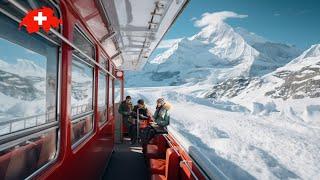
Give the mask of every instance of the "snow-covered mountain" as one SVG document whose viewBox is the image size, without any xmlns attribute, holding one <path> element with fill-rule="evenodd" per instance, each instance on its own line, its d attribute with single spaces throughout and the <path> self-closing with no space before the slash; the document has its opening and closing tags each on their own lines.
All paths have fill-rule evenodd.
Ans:
<svg viewBox="0 0 320 180">
<path fill-rule="evenodd" d="M 4 61 L 0 60 L 0 64 L 1 70 L 14 74 L 18 75 L 22 77 L 29 77 L 27 76 L 36 77 L 45 77 L 46 75 L 46 70 L 35 63 L 33 61 L 25 59 L 17 59 L 17 62 L 14 64 L 10 64 Z"/>
<path fill-rule="evenodd" d="M 278 69 L 271 75 L 282 80 L 276 86 L 273 90 L 266 92 L 266 95 L 275 98 L 279 98 L 286 99 L 290 98 L 297 99 L 301 99 L 306 97 L 313 98 L 320 97 L 320 44 L 314 45 L 304 52 L 298 57 L 285 66 Z"/>
<path fill-rule="evenodd" d="M 320 44 L 314 45 L 305 51 L 298 57 L 293 60 L 289 63 L 284 66 L 277 69 L 273 72 L 266 75 L 260 78 L 252 77 L 238 77 L 227 79 L 219 83 L 214 85 L 212 88 L 206 95 L 207 98 L 213 98 L 217 99 L 222 98 L 230 98 L 234 97 L 238 95 L 244 91 L 246 91 L 246 94 L 251 91 L 257 95 L 268 96 L 272 98 L 281 98 L 285 100 L 290 98 L 297 99 L 301 99 L 307 97 L 311 98 L 320 97 Z"/>
<path fill-rule="evenodd" d="M 262 37 L 248 31 L 240 27 L 234 28 L 222 21 L 217 22 L 203 27 L 200 32 L 191 37 L 182 39 L 178 41 L 170 48 L 164 52 L 158 55 L 150 62 L 146 65 L 143 71 L 139 72 L 127 72 L 127 86 L 152 86 L 179 85 L 187 83 L 194 83 L 204 82 L 214 84 L 230 78 L 240 77 L 238 76 L 247 77 L 263 76 L 286 64 L 301 54 L 300 50 L 292 46 L 280 43 L 270 42 Z"/>
<path fill-rule="evenodd" d="M 303 52 L 293 46 L 281 43 L 272 42 L 258 35 L 241 28 L 234 28 L 223 22 L 223 18 L 244 16 L 229 12 L 218 12 L 216 13 L 205 13 L 200 21 L 205 19 L 207 24 L 200 32 L 191 37 L 181 39 L 166 51 L 160 54 L 144 68 L 143 72 L 130 72 L 126 74 L 127 86 L 126 93 L 136 99 L 143 98 L 149 107 L 153 107 L 154 103 L 158 97 L 163 97 L 172 104 L 171 117 L 172 121 L 168 128 L 191 153 L 200 158 L 201 167 L 214 174 L 216 167 L 230 179 L 319 179 L 319 163 L 320 155 L 319 151 L 320 103 L 320 45 L 314 45 Z"/>
</svg>

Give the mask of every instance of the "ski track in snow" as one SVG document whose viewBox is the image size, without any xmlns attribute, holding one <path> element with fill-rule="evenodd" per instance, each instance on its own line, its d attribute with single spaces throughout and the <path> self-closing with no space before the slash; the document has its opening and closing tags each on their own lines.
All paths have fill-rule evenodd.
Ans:
<svg viewBox="0 0 320 180">
<path fill-rule="evenodd" d="M 194 147 L 207 156 L 204 158 L 216 166 L 226 175 L 231 179 L 320 179 L 320 166 L 318 162 L 320 161 L 320 131 L 319 127 L 298 123 L 279 115 L 275 114 L 264 116 L 253 115 L 244 107 L 229 102 L 225 103 L 221 102 L 216 104 L 204 99 L 193 97 L 179 92 L 184 90 L 172 87 L 158 87 L 156 88 L 130 88 L 126 89 L 127 93 L 135 99 L 143 98 L 150 109 L 154 110 L 155 100 L 159 97 L 163 97 L 169 100 L 173 107 L 171 111 L 171 122 L 170 129 L 175 129 L 177 133 L 187 139 L 181 142 L 190 152 Z"/>
</svg>

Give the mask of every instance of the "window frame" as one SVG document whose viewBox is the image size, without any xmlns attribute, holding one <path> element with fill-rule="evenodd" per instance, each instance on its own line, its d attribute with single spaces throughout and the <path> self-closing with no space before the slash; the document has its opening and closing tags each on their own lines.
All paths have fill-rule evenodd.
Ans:
<svg viewBox="0 0 320 180">
<path fill-rule="evenodd" d="M 108 111 L 107 113 L 108 105 L 108 98 L 106 95 L 105 99 L 105 103 L 104 106 L 99 107 L 99 103 L 97 104 L 98 110 L 98 116 L 102 111 L 106 112 L 105 120 L 103 121 L 100 120 L 100 116 L 99 119 L 98 126 L 101 128 L 102 127 L 107 123 L 109 119 L 108 116 Z M 105 89 L 105 93 L 107 96 L 108 90 L 108 75 L 104 73 L 105 72 L 99 70 L 98 74 L 99 74 L 98 76 L 101 74 L 102 75 L 104 76 L 106 84 L 104 85 L 106 85 Z M 99 87 L 98 90 L 98 99 L 100 98 L 99 95 Z M 98 83 L 100 83 L 99 78 L 100 80 L 99 76 L 98 79 Z"/>
<path fill-rule="evenodd" d="M 91 123 L 92 121 L 92 127 L 89 132 L 88 132 L 82 137 L 72 144 L 72 139 L 71 139 L 71 148 L 73 151 L 77 151 L 81 145 L 85 144 L 89 138 L 93 136 L 95 130 L 95 126 L 96 126 L 94 113 L 95 101 L 95 90 L 96 86 L 95 79 L 97 75 L 95 69 L 96 71 L 96 66 L 88 61 L 84 58 L 78 56 L 72 51 L 72 55 L 71 61 L 77 61 L 91 68 L 93 73 L 92 80 L 92 109 L 93 110 L 82 113 L 75 115 L 70 114 L 71 118 L 70 117 L 71 129 L 70 133 L 72 132 L 73 125 L 82 121 L 86 121 L 82 119 L 84 119 L 89 116 L 92 116 Z M 91 57 L 91 56 L 87 54 L 91 58 L 96 60 L 97 54 L 96 56 L 96 51 L 97 49 L 95 45 L 95 44 L 80 26 L 81 25 L 75 24 L 73 28 L 73 39 L 74 37 L 74 32 L 77 31 L 80 35 L 84 37 L 84 39 L 88 41 L 92 46 L 94 50 L 94 57 Z M 72 135 L 71 133 L 69 137 L 72 138 Z M 70 111 L 72 107 L 71 105 L 70 109 Z M 71 74 L 71 78 L 72 80 L 72 76 Z M 71 71 L 72 73 L 72 68 Z"/>
<path fill-rule="evenodd" d="M 105 98 L 106 102 L 105 106 L 101 108 L 100 109 L 99 104 L 97 104 L 98 108 L 98 113 L 100 113 L 100 110 L 103 108 L 103 109 L 106 113 L 106 117 L 105 118 L 106 120 L 101 122 L 99 118 L 98 126 L 100 130 L 101 129 L 108 123 L 110 118 L 109 118 L 108 114 L 109 115 L 108 111 L 109 107 L 108 100 L 108 96 L 109 82 L 108 80 L 109 74 L 106 73 L 100 69 L 99 69 L 98 73 L 101 73 L 105 75 L 106 85 L 106 96 Z M 102 53 L 101 52 L 99 58 L 99 62 L 102 66 L 101 61 L 104 61 L 105 66 L 103 67 L 107 70 L 109 70 L 109 62 L 107 57 Z M 98 99 L 99 97 L 99 88 L 98 90 Z M 99 81 L 99 77 L 98 76 L 98 81 Z M 97 82 L 99 83 L 101 82 Z"/>
<path fill-rule="evenodd" d="M 113 117 L 115 116 L 115 111 L 114 94 L 114 85 L 115 83 L 113 82 L 116 80 L 109 75 L 108 76 L 108 88 L 109 86 L 108 91 L 108 114 L 111 115 L 109 114 L 110 112 Z M 115 67 L 110 60 L 109 65 L 109 72 L 113 75 L 115 71 Z M 110 87 L 111 89 L 111 94 L 112 100 L 111 102 L 110 95 Z M 110 109 L 112 106 L 112 112 Z M 111 85 L 110 83 L 111 81 Z"/>
<path fill-rule="evenodd" d="M 42 137 L 40 136 L 44 134 L 55 130 L 55 153 L 53 158 L 34 171 L 30 174 L 29 174 L 24 178 L 28 179 L 32 179 L 40 173 L 52 165 L 56 163 L 60 154 L 61 141 L 61 109 L 60 111 L 61 105 L 61 81 L 62 59 L 62 42 L 58 42 L 54 39 L 46 34 L 42 32 L 38 32 L 34 34 L 36 35 L 31 35 L 31 37 L 38 36 L 47 44 L 51 45 L 56 46 L 57 52 L 56 61 L 57 59 L 56 68 L 56 86 L 55 91 L 56 95 L 55 100 L 55 121 L 54 121 L 37 126 L 31 127 L 10 133 L 6 134 L 0 136 L 0 151 L 17 145 L 25 142 L 27 143 L 30 139 Z M 11 20 L 15 23 L 19 24 L 21 20 L 13 14 L 3 8 L 0 8 L 0 13 L 4 16 Z M 58 17 L 63 17 L 60 9 L 56 2 L 49 0 L 48 2 L 50 7 L 55 9 Z M 60 25 L 58 32 L 61 33 L 64 28 Z M 23 13 L 21 9 L 18 10 Z M 21 45 L 19 46 L 26 47 Z"/>
</svg>

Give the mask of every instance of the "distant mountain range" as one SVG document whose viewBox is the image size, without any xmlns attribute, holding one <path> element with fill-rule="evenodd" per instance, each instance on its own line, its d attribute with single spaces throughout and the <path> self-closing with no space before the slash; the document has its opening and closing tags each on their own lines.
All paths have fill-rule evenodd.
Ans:
<svg viewBox="0 0 320 180">
<path fill-rule="evenodd" d="M 220 21 L 215 24 L 211 24 L 201 29 L 201 31 L 193 36 L 188 38 L 183 38 L 166 51 L 156 56 L 156 58 L 147 64 L 142 72 L 127 72 L 127 86 L 155 86 L 178 85 L 189 83 L 193 84 L 205 81 L 212 84 L 218 83 L 229 78 L 241 77 L 260 77 L 273 71 L 283 66 L 301 54 L 302 51 L 295 47 L 285 44 L 271 42 L 263 38 L 240 27 L 234 28 L 224 22 Z"/>
</svg>

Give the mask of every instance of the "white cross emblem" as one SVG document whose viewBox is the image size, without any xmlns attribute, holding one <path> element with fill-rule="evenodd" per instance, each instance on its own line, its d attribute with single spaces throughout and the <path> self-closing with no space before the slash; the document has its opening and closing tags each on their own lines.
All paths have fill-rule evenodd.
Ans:
<svg viewBox="0 0 320 180">
<path fill-rule="evenodd" d="M 43 16 L 42 12 L 38 12 L 38 16 L 36 16 L 34 17 L 34 21 L 37 21 L 38 23 L 38 25 L 42 25 L 44 20 L 45 22 L 47 19 L 47 17 L 45 16 Z"/>
</svg>

